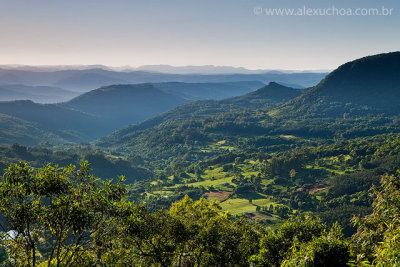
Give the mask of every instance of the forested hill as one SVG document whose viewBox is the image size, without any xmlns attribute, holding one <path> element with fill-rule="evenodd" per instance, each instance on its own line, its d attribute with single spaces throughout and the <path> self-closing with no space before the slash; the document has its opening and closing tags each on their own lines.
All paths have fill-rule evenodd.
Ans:
<svg viewBox="0 0 400 267">
<path fill-rule="evenodd" d="M 301 96 L 289 102 L 271 113 L 275 116 L 289 117 L 304 116 L 314 116 L 318 117 L 335 116 L 343 116 L 344 113 L 350 113 L 353 115 L 359 115 L 371 113 L 375 114 L 380 113 L 395 114 L 400 111 L 400 107 L 398 104 L 400 100 L 400 52 L 389 53 L 366 57 L 344 64 L 330 74 L 317 85 Z"/>
<path fill-rule="evenodd" d="M 261 107 L 273 104 L 282 103 L 292 99 L 302 94 L 307 89 L 296 89 L 289 87 L 285 86 L 275 82 L 272 82 L 267 85 L 255 91 L 242 96 L 240 96 L 222 101 L 222 104 L 229 103 L 240 105 L 244 107 L 251 108 Z"/>
<path fill-rule="evenodd" d="M 269 110 L 278 105 L 301 94 L 303 89 L 295 89 L 280 85 L 272 81 L 271 83 L 255 91 L 242 96 L 227 99 L 218 101 L 197 101 L 181 106 L 138 124 L 132 125 L 116 132 L 100 140 L 97 144 L 103 146 L 125 145 L 131 142 L 135 142 L 134 138 L 140 135 L 144 137 L 146 132 L 157 131 L 161 128 L 179 126 L 178 129 L 182 128 L 180 124 L 185 121 L 191 121 L 202 120 L 206 118 L 210 120 L 218 120 L 216 116 L 222 116 L 227 113 L 232 112 L 243 112 L 243 110 L 253 110 L 259 108 L 263 108 L 263 110 Z M 169 134 L 162 139 L 171 137 Z"/>
</svg>

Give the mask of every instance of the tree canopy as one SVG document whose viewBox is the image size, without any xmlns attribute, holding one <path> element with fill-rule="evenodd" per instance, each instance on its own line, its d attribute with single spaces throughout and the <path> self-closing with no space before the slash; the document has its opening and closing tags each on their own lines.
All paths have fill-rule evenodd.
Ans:
<svg viewBox="0 0 400 267">
<path fill-rule="evenodd" d="M 346 266 L 350 264 L 357 266 L 397 266 L 400 260 L 399 229 L 400 207 L 400 174 L 383 176 L 380 187 L 372 187 L 375 195 L 372 215 L 353 219 L 358 226 L 358 232 L 351 238 L 345 238 L 338 223 L 329 227 L 314 215 L 308 213 L 292 216 L 275 231 L 242 218 L 237 220 L 228 213 L 222 211 L 218 202 L 208 201 L 202 198 L 196 202 L 187 196 L 172 205 L 170 209 L 151 212 L 145 205 L 132 203 L 127 200 L 123 177 L 119 177 L 117 182 L 100 180 L 91 175 L 88 163 L 84 162 L 77 168 L 71 165 L 63 168 L 47 165 L 42 168 L 34 168 L 22 162 L 12 165 L 7 169 L 0 183 L 1 240 L 0 247 L 0 263 L 4 265 L 31 266 L 299 266 Z"/>
</svg>

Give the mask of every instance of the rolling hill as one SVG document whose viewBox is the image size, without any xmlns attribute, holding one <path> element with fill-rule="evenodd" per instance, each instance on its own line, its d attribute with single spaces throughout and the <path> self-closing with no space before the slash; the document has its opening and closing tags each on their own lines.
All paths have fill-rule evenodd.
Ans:
<svg viewBox="0 0 400 267">
<path fill-rule="evenodd" d="M 246 95 L 217 101 L 197 101 L 181 106 L 142 122 L 122 129 L 100 140 L 96 144 L 103 147 L 111 147 L 137 150 L 143 150 L 142 151 L 155 149 L 152 141 L 158 140 L 159 148 L 182 142 L 185 138 L 190 137 L 191 141 L 200 142 L 211 139 L 207 134 L 214 131 L 225 132 L 222 134 L 231 135 L 239 132 L 251 134 L 254 129 L 247 128 L 243 125 L 238 127 L 234 126 L 237 115 L 243 120 L 249 120 L 243 124 L 249 125 L 252 124 L 258 124 L 258 120 L 249 114 L 255 113 L 264 114 L 281 103 L 297 96 L 301 94 L 303 90 L 286 87 L 273 82 L 271 83 L 257 90 Z M 205 124 L 209 124 L 208 132 L 204 132 Z M 257 130 L 263 130 L 259 126 Z M 253 134 L 259 134 L 257 131 Z"/>
</svg>

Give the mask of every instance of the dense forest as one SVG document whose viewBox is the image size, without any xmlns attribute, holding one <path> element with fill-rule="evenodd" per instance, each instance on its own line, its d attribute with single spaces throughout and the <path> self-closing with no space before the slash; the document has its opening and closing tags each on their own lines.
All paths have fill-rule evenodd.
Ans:
<svg viewBox="0 0 400 267">
<path fill-rule="evenodd" d="M 398 196 L 400 192 L 400 175 L 384 175 L 380 181 L 381 185 L 373 188 L 372 213 L 364 217 L 354 217 L 352 221 L 358 230 L 349 238 L 345 238 L 338 223 L 329 226 L 309 212 L 293 216 L 273 231 L 243 218 L 236 219 L 226 212 L 222 212 L 219 204 L 202 198 L 196 202 L 186 196 L 169 208 L 151 212 L 142 204 L 135 205 L 126 199 L 127 190 L 123 183 L 124 177 L 119 177 L 117 182 L 99 180 L 90 174 L 87 161 L 78 168 L 72 165 L 63 169 L 50 165 L 35 169 L 24 163 L 11 165 L 4 174 L 0 188 L 0 208 L 2 215 L 0 226 L 3 230 L 1 257 L 2 264 L 38 266 L 113 266 L 117 265 L 126 266 L 230 266 L 234 265 L 275 266 L 357 266 L 396 266 L 399 261 L 399 217 Z"/>
<path fill-rule="evenodd" d="M 344 64 L 313 87 L 297 89 L 275 82 L 264 85 L 259 82 L 190 83 L 160 83 L 104 86 L 60 104 L 38 104 L 31 101 L 0 102 L 0 170 L 2 177 L 0 183 L 0 266 L 396 266 L 400 264 L 399 224 L 400 212 L 400 117 L 399 113 L 400 89 L 400 52 L 367 57 Z M 206 97 L 215 89 L 222 90 L 211 99 Z M 230 90 L 233 95 L 225 98 Z"/>
</svg>

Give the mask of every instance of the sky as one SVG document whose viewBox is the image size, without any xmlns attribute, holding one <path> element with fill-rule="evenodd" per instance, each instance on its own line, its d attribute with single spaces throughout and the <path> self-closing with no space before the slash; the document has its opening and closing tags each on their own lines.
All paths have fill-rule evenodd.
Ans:
<svg viewBox="0 0 400 267">
<path fill-rule="evenodd" d="M 5 0 L 0 0 L 0 64 L 46 65 L 97 64 L 112 66 L 132 66 L 166 64 L 177 66 L 196 65 L 210 65 L 244 67 L 250 69 L 323 70 L 333 69 L 350 60 L 369 55 L 400 50 L 400 1 L 395 0 L 205 0 Z M 290 13 L 292 8 L 297 15 L 277 15 L 271 12 L 281 11 Z M 375 16 L 369 8 L 375 8 L 381 13 Z M 300 13 L 307 10 L 308 16 Z M 363 15 L 354 15 L 355 11 Z"/>
</svg>

